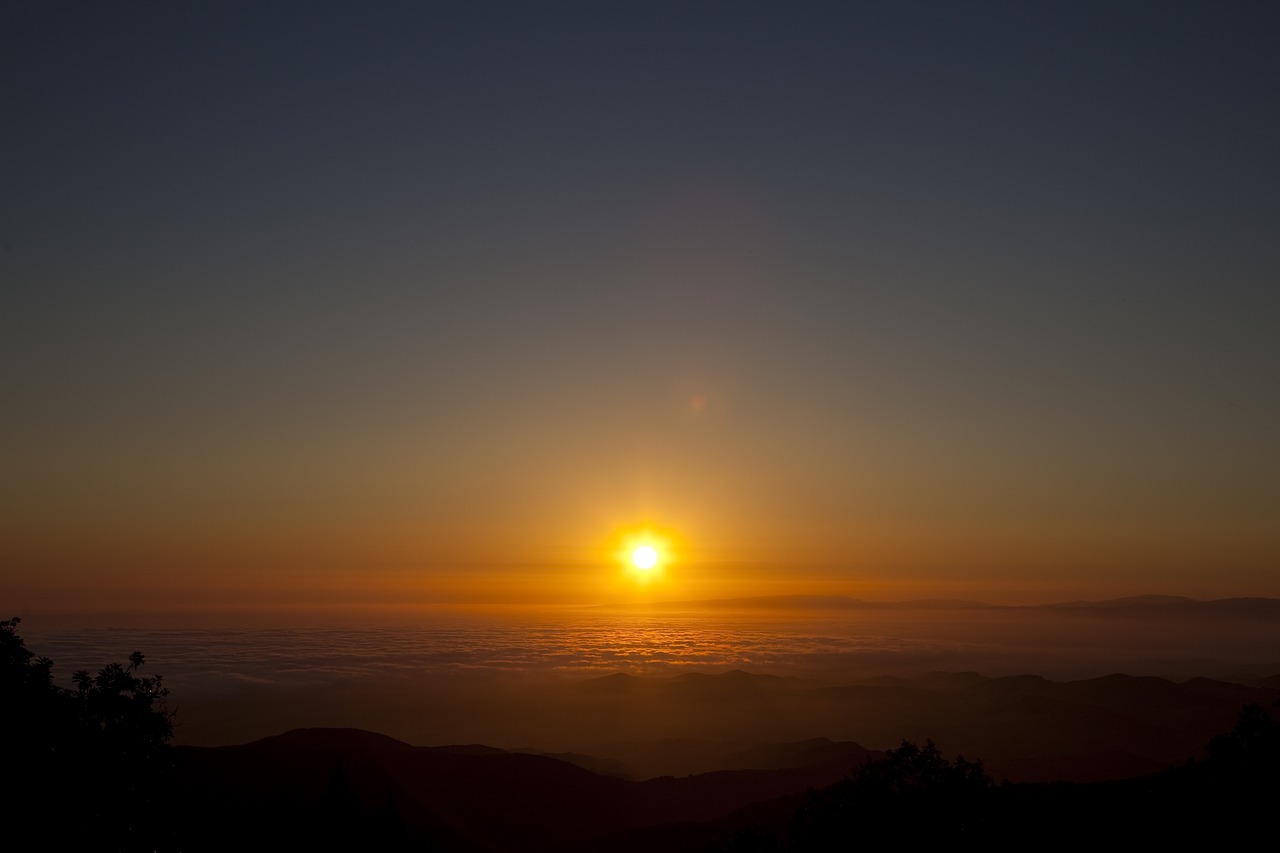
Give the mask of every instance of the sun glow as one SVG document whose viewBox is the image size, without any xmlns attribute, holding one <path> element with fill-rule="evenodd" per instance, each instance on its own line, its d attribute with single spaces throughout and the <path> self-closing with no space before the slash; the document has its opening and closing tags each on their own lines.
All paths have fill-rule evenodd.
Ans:
<svg viewBox="0 0 1280 853">
<path fill-rule="evenodd" d="M 669 571 L 677 561 L 679 550 L 676 537 L 671 533 L 650 527 L 618 530 L 611 538 L 611 548 L 614 564 L 621 567 L 623 576 L 635 584 L 649 586 L 660 581 L 670 582 Z"/>
<path fill-rule="evenodd" d="M 662 578 L 668 561 L 669 549 L 666 543 L 657 538 L 651 533 L 646 532 L 635 536 L 625 543 L 622 552 L 623 561 L 632 580 L 642 585 L 647 585 Z"/>
<path fill-rule="evenodd" d="M 657 565 L 659 557 L 657 550 L 653 547 L 649 545 L 643 545 L 636 548 L 632 553 L 632 562 L 637 569 L 644 570 L 648 570 L 652 569 Z"/>
</svg>

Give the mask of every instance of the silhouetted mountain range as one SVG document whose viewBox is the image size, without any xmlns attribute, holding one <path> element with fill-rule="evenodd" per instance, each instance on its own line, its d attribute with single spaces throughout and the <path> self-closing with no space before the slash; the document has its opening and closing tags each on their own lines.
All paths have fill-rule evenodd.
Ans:
<svg viewBox="0 0 1280 853">
<path fill-rule="evenodd" d="M 885 754 L 823 739 L 762 746 L 736 753 L 732 760 L 755 768 L 632 781 L 594 773 L 564 760 L 476 745 L 428 748 L 355 729 L 300 729 L 237 747 L 177 748 L 173 822 L 176 847 L 186 850 L 259 849 L 499 851 L 831 850 L 854 844 L 935 843 L 967 839 L 987 849 L 1022 849 L 1052 833 L 1054 847 L 1107 838 L 1115 842 L 1220 844 L 1259 840 L 1280 787 L 1280 725 L 1273 714 L 1254 704 L 1239 713 L 1231 731 L 1210 740 L 1207 759 L 1128 780 L 1105 783 L 1002 784 L 993 788 L 980 763 L 947 760 L 931 741 L 923 748 L 907 743 Z M 1058 687 L 1035 677 L 983 681 L 973 687 L 1007 697 L 1063 689 L 1086 700 L 1107 694 L 1107 703 L 1146 702 L 1148 687 L 1176 699 L 1167 686 L 1118 676 Z M 1212 682 L 1188 688 L 1203 693 L 1221 692 Z M 673 742 L 666 746 L 678 750 L 697 746 Z"/>
<path fill-rule="evenodd" d="M 299 729 L 239 747 L 178 747 L 177 752 L 183 809 L 182 825 L 204 827 L 208 834 L 190 849 L 224 849 L 234 846 L 250 824 L 261 841 L 266 831 L 285 848 L 304 840 L 295 834 L 298 827 L 326 827 L 320 834 L 330 838 L 346 830 L 332 823 L 344 814 L 371 817 L 359 832 L 395 823 L 410 837 L 451 849 L 535 850 L 578 843 L 660 824 L 712 821 L 750 804 L 798 794 L 808 789 L 832 784 L 874 754 L 851 745 L 830 751 L 816 742 L 792 750 L 805 756 L 795 762 L 781 759 L 787 748 L 761 752 L 760 763 L 789 765 L 770 769 L 728 770 L 680 778 L 662 777 L 637 782 L 596 774 L 568 762 L 544 756 L 474 747 L 419 748 L 378 734 L 351 729 Z"/>
<path fill-rule="evenodd" d="M 1163 770 L 1202 752 L 1210 737 L 1230 727 L 1242 704 L 1268 705 L 1280 698 L 1280 690 L 1268 683 L 1239 684 L 1200 678 L 1184 682 L 1119 674 L 1077 681 L 1057 682 L 1033 675 L 987 678 L 975 673 L 930 673 L 917 678 L 875 678 L 862 683 L 828 686 L 807 681 L 735 671 L 723 674 L 647 678 L 620 674 L 585 681 L 568 688 L 564 709 L 588 731 L 594 720 L 606 719 L 618 729 L 659 733 L 653 740 L 611 741 L 602 737 L 586 752 L 623 763 L 636 777 L 704 772 L 734 766 L 729 757 L 762 742 L 792 742 L 816 731 L 864 744 L 891 746 L 902 739 L 932 739 L 948 752 L 982 756 L 994 778 L 1023 782 L 1088 781 L 1123 778 Z M 673 739 L 660 736 L 673 731 L 698 734 Z"/>
<path fill-rule="evenodd" d="M 1215 845 L 1252 837 L 1280 794 L 1280 721 L 1280 675 L 1240 682 L 1200 677 L 1178 681 L 1122 674 L 1058 681 L 1031 674 L 991 678 L 972 671 L 829 681 L 736 671 L 654 677 L 621 673 L 492 695 L 524 702 L 472 706 L 472 712 L 553 718 L 587 748 L 557 753 L 473 743 L 426 747 L 356 728 L 301 728 L 236 746 L 175 748 L 159 741 L 126 787 L 120 769 L 141 741 L 125 709 L 142 708 L 142 720 L 169 724 L 159 680 L 132 676 L 144 657 L 78 676 L 76 694 L 52 685 L 51 662 L 26 651 L 12 620 L 3 623 L 6 735 L 21 770 L 5 778 L 11 801 L 26 804 L 14 814 L 54 816 L 60 804 L 116 802 L 110 809 L 71 809 L 63 831 L 91 848 L 134 849 L 113 839 L 146 843 L 145 849 L 204 850 L 247 849 L 500 851 L 827 850 L 856 838 L 879 845 L 900 842 L 904 831 L 921 843 L 968 838 L 998 849 L 1024 845 L 1050 826 L 1056 840 L 1080 843 L 1105 835 L 1136 843 L 1186 841 Z M 96 748 L 93 731 L 112 735 L 116 751 Z M 1137 606 L 1182 607 L 1167 601 Z"/>
</svg>

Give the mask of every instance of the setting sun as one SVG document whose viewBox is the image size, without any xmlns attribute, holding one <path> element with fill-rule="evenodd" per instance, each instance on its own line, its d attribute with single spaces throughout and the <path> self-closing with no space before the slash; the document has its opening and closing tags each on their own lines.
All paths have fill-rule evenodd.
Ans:
<svg viewBox="0 0 1280 853">
<path fill-rule="evenodd" d="M 657 565 L 659 557 L 657 550 L 653 547 L 649 545 L 643 545 L 636 548 L 632 553 L 632 562 L 638 569 L 645 570 L 649 570 Z"/>
<path fill-rule="evenodd" d="M 672 573 L 674 568 L 686 562 L 687 557 L 683 538 L 677 536 L 671 528 L 651 523 L 615 528 L 609 537 L 606 551 L 614 568 L 616 580 L 622 581 L 634 592 L 637 587 L 652 592 L 660 588 L 667 594 L 674 592 L 673 582 L 677 579 Z"/>
</svg>

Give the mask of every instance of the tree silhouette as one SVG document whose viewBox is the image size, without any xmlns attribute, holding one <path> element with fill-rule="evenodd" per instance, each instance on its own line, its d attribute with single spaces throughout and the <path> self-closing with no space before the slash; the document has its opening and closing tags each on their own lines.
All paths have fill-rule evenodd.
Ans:
<svg viewBox="0 0 1280 853">
<path fill-rule="evenodd" d="M 962 755 L 953 762 L 946 759 L 930 739 L 923 748 L 904 740 L 899 748 L 887 751 L 886 758 L 865 764 L 852 775 L 829 789 L 810 793 L 797 814 L 793 828 L 793 845 L 800 850 L 830 850 L 834 839 L 897 842 L 908 836 L 912 842 L 942 842 L 980 836 L 987 812 L 983 806 L 993 784 L 980 761 L 967 761 Z"/>
<path fill-rule="evenodd" d="M 52 660 L 36 656 L 26 648 L 16 629 L 20 619 L 0 620 L 0 753 L 4 758 L 4 773 L 0 774 L 0 792 L 5 806 L 13 815 L 36 821 L 46 816 L 46 792 L 58 789 L 69 768 L 69 757 L 75 752 L 70 739 L 75 720 L 72 706 L 65 692 L 54 686 L 52 680 Z"/>
<path fill-rule="evenodd" d="M 1208 797 L 1216 801 L 1223 813 L 1270 813 L 1280 795 L 1280 700 L 1269 709 L 1256 704 L 1246 705 L 1241 711 L 1235 726 L 1228 732 L 1213 738 L 1209 745 L 1208 758 L 1200 769 Z"/>
<path fill-rule="evenodd" d="M 16 631 L 20 618 L 0 621 L 0 742 L 5 762 L 1 794 L 5 807 L 36 831 L 56 829 L 59 845 L 106 850 L 153 850 L 166 848 L 168 810 L 165 801 L 173 768 L 169 750 L 173 716 L 164 703 L 168 694 L 159 676 L 145 677 L 138 672 L 146 659 L 137 651 L 130 656 L 128 666 L 110 663 L 93 676 L 82 670 L 74 675 L 75 690 L 67 690 L 52 683 L 52 661 L 29 651 Z"/>
<path fill-rule="evenodd" d="M 886 759 L 865 764 L 854 776 L 854 788 L 860 795 L 869 797 L 958 795 L 971 794 L 991 786 L 991 781 L 985 772 L 981 760 L 971 762 L 960 756 L 953 762 L 949 762 L 930 739 L 923 748 L 904 740 L 898 749 L 888 751 Z"/>
<path fill-rule="evenodd" d="M 1209 760 L 1235 772 L 1253 776 L 1265 773 L 1274 774 L 1280 766 L 1280 721 L 1263 707 L 1256 704 L 1249 704 L 1242 709 L 1236 724 L 1230 732 L 1214 737 L 1209 746 Z M 1274 706 L 1280 710 L 1280 700 Z"/>
</svg>

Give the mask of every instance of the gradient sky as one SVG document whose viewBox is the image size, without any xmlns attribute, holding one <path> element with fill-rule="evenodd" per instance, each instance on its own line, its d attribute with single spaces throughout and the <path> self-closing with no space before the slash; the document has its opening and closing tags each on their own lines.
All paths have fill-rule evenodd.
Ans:
<svg viewBox="0 0 1280 853">
<path fill-rule="evenodd" d="M 1030 601 L 1152 593 L 1280 596 L 1280 8 L 1276 3 L 687 3 L 8 4 L 0 24 L 0 85 L 5 106 L 0 193 L 0 601 L 35 609 L 682 598 L 785 592 Z M 612 555 L 621 536 L 650 527 L 673 543 L 666 582 L 631 591 Z"/>
</svg>

